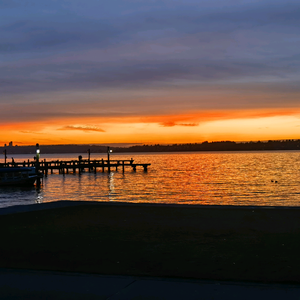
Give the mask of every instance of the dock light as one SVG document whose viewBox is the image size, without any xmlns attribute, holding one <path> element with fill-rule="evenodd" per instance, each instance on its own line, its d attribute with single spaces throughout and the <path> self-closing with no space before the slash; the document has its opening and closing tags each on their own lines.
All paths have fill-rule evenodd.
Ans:
<svg viewBox="0 0 300 300">
<path fill-rule="evenodd" d="M 40 154 L 40 150 L 38 142 L 36 145 L 36 155 L 35 170 L 37 177 L 36 182 L 36 186 L 39 188 L 41 184 L 41 182 L 39 174 L 40 162 L 39 163 Z"/>
<path fill-rule="evenodd" d="M 107 150 L 107 160 L 108 168 L 108 172 L 110 172 L 110 153 L 112 153 L 112 151 L 108 145 Z"/>
<path fill-rule="evenodd" d="M 40 154 L 39 144 L 37 142 L 36 147 L 36 156 L 37 162 L 39 160 Z"/>
</svg>

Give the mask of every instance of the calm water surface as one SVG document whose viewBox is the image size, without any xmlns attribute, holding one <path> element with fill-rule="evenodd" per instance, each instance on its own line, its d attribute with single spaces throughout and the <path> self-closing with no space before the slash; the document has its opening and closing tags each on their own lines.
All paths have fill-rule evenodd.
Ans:
<svg viewBox="0 0 300 300">
<path fill-rule="evenodd" d="M 99 201 L 114 201 L 164 203 L 202 204 L 209 205 L 241 205 L 300 206 L 300 180 L 299 176 L 300 164 L 300 152 L 284 151 L 276 152 L 230 152 L 156 153 L 152 154 L 147 153 L 113 154 L 111 159 L 128 159 L 133 158 L 136 163 L 151 163 L 147 173 L 140 166 L 135 173 L 129 167 L 122 174 L 122 169 L 110 173 L 104 172 L 76 174 L 50 174 L 44 179 L 42 189 L 30 188 L 21 188 L 13 187 L 0 189 L 0 207 L 64 200 Z M 41 159 L 53 160 L 70 159 L 76 159 L 79 154 L 53 154 L 51 155 L 42 155 Z M 22 161 L 32 159 L 32 155 L 14 155 L 15 161 Z M 92 154 L 91 159 L 107 158 L 104 154 Z M 87 154 L 80 154 L 87 159 Z"/>
</svg>

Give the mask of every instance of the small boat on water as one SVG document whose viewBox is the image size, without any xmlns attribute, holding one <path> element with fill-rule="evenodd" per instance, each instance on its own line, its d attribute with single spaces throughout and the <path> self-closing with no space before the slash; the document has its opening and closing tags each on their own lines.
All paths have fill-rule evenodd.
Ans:
<svg viewBox="0 0 300 300">
<path fill-rule="evenodd" d="M 0 186 L 28 186 L 33 185 L 36 180 L 39 177 L 36 173 L 36 169 L 33 167 L 1 167 L 0 170 Z"/>
</svg>

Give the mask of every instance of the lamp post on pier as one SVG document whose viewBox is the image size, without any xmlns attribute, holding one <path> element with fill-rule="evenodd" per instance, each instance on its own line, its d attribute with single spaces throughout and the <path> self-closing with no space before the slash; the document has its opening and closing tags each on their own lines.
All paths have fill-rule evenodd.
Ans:
<svg viewBox="0 0 300 300">
<path fill-rule="evenodd" d="M 112 153 L 112 149 L 111 151 L 109 145 L 107 148 L 107 158 L 108 168 L 108 172 L 110 172 L 110 153 Z"/>
<path fill-rule="evenodd" d="M 39 164 L 40 152 L 39 145 L 37 142 L 36 147 L 36 160 Z"/>
<path fill-rule="evenodd" d="M 36 147 L 36 161 L 35 165 L 36 169 L 37 180 L 36 178 L 37 186 L 38 187 L 40 187 L 41 183 L 40 177 L 39 175 L 39 171 L 40 163 L 39 165 L 40 151 L 39 145 L 37 142 Z"/>
</svg>

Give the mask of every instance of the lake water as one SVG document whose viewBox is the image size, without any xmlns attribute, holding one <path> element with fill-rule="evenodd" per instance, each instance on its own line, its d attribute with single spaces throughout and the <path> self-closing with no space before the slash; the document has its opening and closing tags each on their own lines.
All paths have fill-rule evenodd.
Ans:
<svg viewBox="0 0 300 300">
<path fill-rule="evenodd" d="M 214 205 L 256 205 L 279 206 L 300 206 L 300 152 L 292 151 L 275 151 L 273 152 L 200 152 L 160 153 L 141 153 L 115 154 L 111 155 L 111 159 L 128 159 L 133 158 L 135 163 L 151 163 L 148 172 L 144 172 L 142 167 L 137 167 L 136 173 L 127 167 L 124 174 L 121 167 L 118 171 L 93 173 L 73 174 L 50 174 L 44 179 L 41 189 L 32 188 L 8 187 L 0 189 L 0 207 L 47 202 L 63 200 L 100 201 L 115 201 L 161 203 L 195 204 Z M 79 154 L 42 154 L 41 159 L 54 160 L 77 159 Z M 32 155 L 14 155 L 15 161 L 22 161 L 32 159 Z M 91 159 L 106 159 L 105 154 L 91 154 Z M 83 158 L 87 158 L 87 154 L 83 153 Z"/>
</svg>

